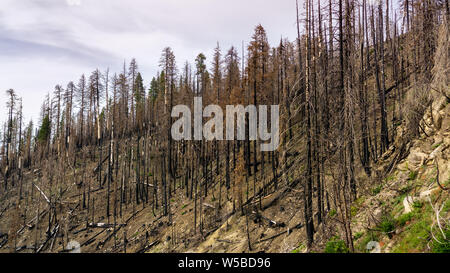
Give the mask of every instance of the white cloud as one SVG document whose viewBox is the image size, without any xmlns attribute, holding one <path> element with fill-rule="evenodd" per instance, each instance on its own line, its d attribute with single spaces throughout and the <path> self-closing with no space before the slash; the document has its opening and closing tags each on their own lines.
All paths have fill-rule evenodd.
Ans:
<svg viewBox="0 0 450 273">
<path fill-rule="evenodd" d="M 38 116 L 40 104 L 47 92 L 51 92 L 56 84 L 66 85 L 69 80 L 77 80 L 81 73 L 88 73 L 97 68 L 104 69 L 109 66 L 112 72 L 120 71 L 123 61 L 135 57 L 147 84 L 159 68 L 158 63 L 162 49 L 166 46 L 171 46 L 175 52 L 179 68 L 187 60 L 192 63 L 198 53 L 203 52 L 209 57 L 218 41 L 225 52 L 232 44 L 240 48 L 242 40 L 250 41 L 254 26 L 260 23 L 265 27 L 272 45 L 277 45 L 281 36 L 295 38 L 295 0 L 230 0 L 226 1 L 218 0 L 64 0 L 3 0 L 0 10 L 0 106 L 4 105 L 6 98 L 3 91 L 13 87 L 20 96 L 24 97 L 24 107 L 27 118 Z M 5 119 L 6 114 L 0 112 L 0 122 Z"/>
<path fill-rule="evenodd" d="M 70 6 L 80 6 L 81 4 L 81 0 L 66 0 L 67 4 Z"/>
</svg>

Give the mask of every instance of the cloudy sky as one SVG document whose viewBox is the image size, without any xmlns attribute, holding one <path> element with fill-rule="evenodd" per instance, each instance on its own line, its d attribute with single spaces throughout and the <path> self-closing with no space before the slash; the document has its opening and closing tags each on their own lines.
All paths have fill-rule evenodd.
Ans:
<svg viewBox="0 0 450 273">
<path fill-rule="evenodd" d="M 242 41 L 248 42 L 256 25 L 260 22 L 266 29 L 271 45 L 277 44 L 282 36 L 294 39 L 296 35 L 295 22 L 295 0 L 90 0 L 0 0 L 0 122 L 6 121 L 6 90 L 12 88 L 23 98 L 25 118 L 37 121 L 41 103 L 48 92 L 52 92 L 56 84 L 66 85 L 70 80 L 77 81 L 82 73 L 88 74 L 97 68 L 104 70 L 109 67 L 112 72 L 120 71 L 124 60 L 128 63 L 132 57 L 136 58 L 146 86 L 158 69 L 158 63 L 163 47 L 170 46 L 174 50 L 179 67 L 187 60 L 191 63 L 200 52 L 205 53 L 210 64 L 212 51 L 218 41 L 225 52 L 232 44 L 240 48 Z"/>
</svg>

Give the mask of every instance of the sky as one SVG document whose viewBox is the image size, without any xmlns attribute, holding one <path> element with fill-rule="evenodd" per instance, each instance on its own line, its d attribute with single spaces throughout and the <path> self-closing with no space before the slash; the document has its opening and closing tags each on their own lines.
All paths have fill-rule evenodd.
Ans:
<svg viewBox="0 0 450 273">
<path fill-rule="evenodd" d="M 36 125 L 39 118 L 40 106 L 47 93 L 52 93 L 56 84 L 61 84 L 64 88 L 70 80 L 76 82 L 83 73 L 88 75 L 97 68 L 103 71 L 109 68 L 111 73 L 121 72 L 124 60 L 128 63 L 135 57 L 146 86 L 159 69 L 158 64 L 163 48 L 170 46 L 174 51 L 179 69 L 187 61 L 192 63 L 201 51 L 206 55 L 208 65 L 212 60 L 212 53 L 218 41 L 223 53 L 233 45 L 241 49 L 242 41 L 247 44 L 257 23 L 265 27 L 271 46 L 277 45 L 282 37 L 292 40 L 296 38 L 296 30 L 295 19 L 296 13 L 294 0 L 95 0 L 0 0 L 0 122 L 4 122 L 7 116 L 6 101 L 6 90 L 12 88 L 23 100 L 24 115 L 26 122 L 32 118 Z"/>
</svg>

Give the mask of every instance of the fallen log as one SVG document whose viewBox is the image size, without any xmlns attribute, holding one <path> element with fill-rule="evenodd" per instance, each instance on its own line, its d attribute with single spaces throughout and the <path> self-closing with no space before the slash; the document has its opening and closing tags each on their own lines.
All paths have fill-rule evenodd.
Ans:
<svg viewBox="0 0 450 273">
<path fill-rule="evenodd" d="M 217 239 L 215 240 L 218 242 L 227 243 L 232 244 L 233 242 L 229 240 Z"/>
<path fill-rule="evenodd" d="M 30 230 L 34 228 L 35 224 L 34 222 L 36 221 L 37 217 L 36 215 L 35 217 L 31 219 L 28 223 L 22 226 L 17 232 L 17 234 L 19 234 L 26 228 L 24 227 L 28 227 Z M 48 214 L 48 210 L 44 210 L 46 211 L 41 212 L 39 216 L 39 217 L 41 220 L 43 216 L 44 217 L 47 212 Z"/>
<path fill-rule="evenodd" d="M 53 228 L 53 230 L 49 236 L 47 236 L 47 238 L 41 246 L 37 249 L 36 253 L 38 253 L 42 251 L 45 247 L 48 242 L 56 235 L 57 231 L 59 228 L 59 224 L 57 225 Z"/>
<path fill-rule="evenodd" d="M 207 203 L 203 203 L 203 206 L 211 209 L 215 209 L 215 206 L 211 205 Z"/>
<path fill-rule="evenodd" d="M 299 179 L 296 179 L 284 190 L 270 202 L 263 207 L 262 210 L 265 210 L 270 207 L 274 204 L 279 200 L 281 199 L 293 189 L 300 181 Z"/>
<path fill-rule="evenodd" d="M 17 234 L 20 234 L 26 227 L 30 230 L 34 228 L 34 224 L 25 224 L 27 225 L 23 225 L 17 232 Z"/>
<path fill-rule="evenodd" d="M 216 227 L 204 234 L 202 233 L 201 235 L 203 240 L 206 240 L 206 238 L 220 228 L 218 227 Z"/>
<path fill-rule="evenodd" d="M 256 243 L 256 244 L 271 240 L 272 240 L 282 235 L 292 231 L 296 229 L 299 229 L 303 227 L 303 224 L 299 223 L 301 224 L 299 224 L 294 227 L 289 229 L 289 228 L 286 230 L 282 232 L 272 236 L 268 238 L 262 239 L 254 243 Z"/>
<path fill-rule="evenodd" d="M 16 248 L 16 252 L 19 252 L 26 249 L 33 250 L 34 250 L 34 247 L 30 247 L 26 245 L 24 245 Z"/>
<path fill-rule="evenodd" d="M 8 241 L 8 234 L 3 235 L 5 236 L 0 236 L 0 238 L 4 237 L 5 238 L 1 241 L 0 242 L 0 249 L 4 246 L 5 246 Z"/>
<path fill-rule="evenodd" d="M 103 229 L 103 230 L 99 232 L 95 235 L 89 239 L 85 241 L 85 242 L 80 245 L 80 247 L 86 246 L 94 242 L 96 237 L 97 237 L 101 234 L 107 230 L 105 229 Z"/>
<path fill-rule="evenodd" d="M 8 208 L 8 206 L 4 208 L 0 213 L 0 219 L 3 215 L 5 211 L 6 213 L 6 211 Z"/>
<path fill-rule="evenodd" d="M 144 210 L 142 209 L 136 212 L 132 215 L 126 220 L 125 224 L 117 225 L 115 225 L 119 227 L 115 229 L 113 224 L 114 231 L 105 238 L 105 240 L 99 242 L 96 247 L 97 250 L 104 246 L 121 228 L 126 226 L 127 224 L 128 226 L 129 221 L 134 217 L 140 212 Z"/>
<path fill-rule="evenodd" d="M 256 215 L 257 218 L 261 218 L 267 221 L 268 221 L 269 227 L 284 227 L 286 226 L 284 222 L 279 222 L 279 223 L 264 216 L 260 213 L 253 211 L 252 210 L 252 214 Z"/>
<path fill-rule="evenodd" d="M 72 232 L 73 235 L 75 235 L 79 233 L 87 230 L 87 228 L 82 228 L 82 229 Z"/>
<path fill-rule="evenodd" d="M 136 252 L 139 253 L 144 253 L 150 249 L 154 246 L 158 244 L 159 244 L 159 240 L 157 240 L 155 241 L 141 249 Z"/>
<path fill-rule="evenodd" d="M 49 205 L 51 204 L 49 203 L 51 203 L 49 199 L 41 189 L 33 182 L 32 183 L 37 189 L 41 194 Z"/>
<path fill-rule="evenodd" d="M 91 194 L 95 193 L 99 191 L 104 190 L 104 188 L 100 187 L 102 188 L 98 188 L 94 190 L 91 190 L 90 193 Z M 69 198 L 73 198 L 78 197 L 83 195 L 83 193 L 79 193 L 81 194 L 77 194 L 69 197 Z"/>
<path fill-rule="evenodd" d="M 110 155 L 108 155 L 108 157 L 107 155 L 103 161 L 101 161 L 101 163 L 97 165 L 97 167 L 93 170 L 93 174 L 97 174 L 97 173 L 102 165 L 109 159 Z"/>
<path fill-rule="evenodd" d="M 71 226 L 68 228 L 68 232 L 71 232 L 76 228 L 80 226 L 79 224 L 74 224 L 76 225 Z"/>
<path fill-rule="evenodd" d="M 58 225 L 52 240 L 50 247 L 50 251 L 53 251 L 53 247 L 58 233 L 59 231 L 59 225 Z"/>
<path fill-rule="evenodd" d="M 104 229 L 113 228 L 114 226 L 114 224 L 98 223 L 88 223 L 88 227 L 91 228 L 106 228 Z M 121 226 L 125 224 L 116 224 L 116 228 L 117 226 Z"/>
<path fill-rule="evenodd" d="M 258 192 L 248 199 L 243 205 L 244 206 L 246 206 L 253 203 L 254 202 L 258 202 L 258 200 L 254 200 L 258 197 L 259 197 L 270 187 L 279 179 L 283 176 L 283 173 L 280 173 L 276 175 L 276 178 L 272 178 L 271 181 L 261 188 L 260 188 Z M 265 198 L 269 197 L 267 196 L 263 197 Z"/>
<path fill-rule="evenodd" d="M 119 230 L 121 227 L 121 225 L 118 229 L 114 229 L 114 231 L 107 236 L 103 241 L 98 242 L 97 246 L 96 247 L 97 251 L 98 250 L 104 246 Z"/>
</svg>

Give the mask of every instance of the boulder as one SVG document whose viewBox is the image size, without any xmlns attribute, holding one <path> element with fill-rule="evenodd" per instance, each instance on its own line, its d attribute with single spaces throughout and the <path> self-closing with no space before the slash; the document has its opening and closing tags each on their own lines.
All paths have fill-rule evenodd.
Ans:
<svg viewBox="0 0 450 273">
<path fill-rule="evenodd" d="M 450 165 L 447 158 L 437 158 L 437 160 L 439 168 L 439 180 L 441 184 L 443 184 L 450 179 Z"/>
<path fill-rule="evenodd" d="M 447 133 L 443 134 L 443 143 L 447 146 L 445 147 L 449 147 L 450 145 L 450 133 Z"/>
<path fill-rule="evenodd" d="M 440 96 L 439 98 L 434 100 L 432 104 L 432 108 L 433 112 L 438 112 L 444 108 L 445 108 L 447 99 L 445 96 Z"/>
<path fill-rule="evenodd" d="M 426 135 L 428 136 L 432 136 L 435 132 L 434 128 L 427 126 L 425 126 L 424 130 Z"/>
<path fill-rule="evenodd" d="M 433 111 L 433 122 L 434 122 L 433 124 L 436 130 L 437 130 L 441 129 L 443 118 L 439 111 Z"/>
<path fill-rule="evenodd" d="M 430 109 L 427 110 L 421 123 L 421 125 L 424 129 L 427 135 L 430 136 L 435 132 L 440 130 L 443 126 L 443 121 L 444 121 L 446 116 L 447 116 L 445 109 L 446 98 L 444 97 L 440 99 L 435 101 Z"/>
<path fill-rule="evenodd" d="M 418 151 L 411 151 L 407 159 L 408 163 L 408 167 L 410 170 L 417 171 L 426 161 L 428 157 L 428 155 L 422 152 Z"/>
<path fill-rule="evenodd" d="M 397 165 L 397 169 L 400 171 L 408 171 L 409 169 L 408 170 L 408 165 L 406 161 L 402 161 L 401 163 Z"/>
<path fill-rule="evenodd" d="M 412 212 L 412 210 L 411 206 L 413 205 L 414 201 L 415 201 L 413 197 L 409 196 L 408 196 L 403 200 L 404 210 L 404 214 L 406 214 Z"/>
<path fill-rule="evenodd" d="M 445 147 L 445 144 L 444 146 L 441 142 L 441 144 L 437 144 L 435 145 L 439 145 L 429 156 L 427 160 L 429 161 L 433 161 L 436 157 L 436 156 L 440 155 Z"/>
<path fill-rule="evenodd" d="M 442 144 L 443 142 L 443 137 L 439 134 L 434 136 L 434 141 L 432 145 L 432 146 L 436 146 Z"/>
<path fill-rule="evenodd" d="M 428 190 L 427 190 L 420 193 L 420 200 L 426 200 L 427 197 L 432 195 L 432 194 L 434 190 L 432 189 Z"/>
</svg>

